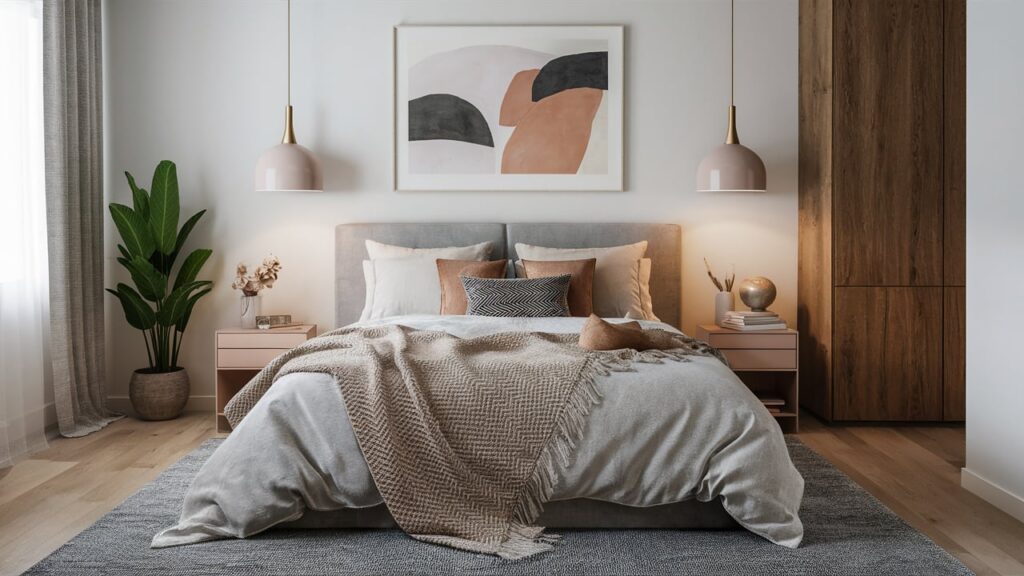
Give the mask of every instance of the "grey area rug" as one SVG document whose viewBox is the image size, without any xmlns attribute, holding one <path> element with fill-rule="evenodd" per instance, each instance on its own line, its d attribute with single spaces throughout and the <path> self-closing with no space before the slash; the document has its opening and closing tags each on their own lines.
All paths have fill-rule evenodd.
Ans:
<svg viewBox="0 0 1024 576">
<path fill-rule="evenodd" d="M 800 514 L 805 526 L 804 543 L 796 550 L 780 547 L 746 531 L 614 530 L 561 531 L 564 540 L 553 551 L 516 562 L 418 542 L 395 530 L 273 530 L 246 540 L 227 540 L 152 551 L 148 546 L 153 534 L 176 521 L 185 491 L 195 473 L 222 440 L 210 440 L 30 570 L 27 574 L 48 575 L 108 574 L 119 575 L 156 574 L 207 575 L 232 574 L 254 575 L 375 574 L 552 574 L 672 574 L 728 575 L 743 574 L 788 575 L 947 575 L 972 574 L 965 566 L 903 521 L 821 457 L 794 438 L 787 439 L 794 462 L 806 480 L 805 495 Z"/>
</svg>

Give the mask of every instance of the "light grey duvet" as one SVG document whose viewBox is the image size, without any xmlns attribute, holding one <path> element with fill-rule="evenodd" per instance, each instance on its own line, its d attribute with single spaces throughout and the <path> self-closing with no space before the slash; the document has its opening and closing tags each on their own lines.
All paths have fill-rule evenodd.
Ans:
<svg viewBox="0 0 1024 576">
<path fill-rule="evenodd" d="M 720 498 L 725 510 L 743 527 L 779 545 L 797 547 L 804 532 L 797 514 L 803 493 L 803 479 L 791 463 L 780 428 L 761 403 L 724 364 L 712 357 L 689 357 L 687 362 L 635 365 L 635 372 L 615 372 L 597 381 L 603 400 L 593 408 L 572 463 L 560 472 L 552 500 L 587 498 L 644 508 L 695 498 L 705 502 Z M 349 423 L 339 386 L 326 374 L 294 373 L 280 378 L 201 468 L 187 494 L 178 524 L 155 535 L 152 547 L 173 546 L 220 538 L 243 538 L 299 517 L 308 509 L 321 511 L 375 506 L 382 503 Z M 392 323 L 468 337 L 511 331 L 570 333 L 581 330 L 585 318 L 493 318 L 458 316 L 405 316 L 355 325 L 364 326 Z M 644 328 L 674 329 L 662 323 L 644 321 Z"/>
</svg>

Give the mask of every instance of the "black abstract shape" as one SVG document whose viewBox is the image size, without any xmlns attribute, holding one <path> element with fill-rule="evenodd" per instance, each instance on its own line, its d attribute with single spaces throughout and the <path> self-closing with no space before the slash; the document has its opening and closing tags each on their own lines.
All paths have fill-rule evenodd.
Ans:
<svg viewBox="0 0 1024 576">
<path fill-rule="evenodd" d="M 436 140 L 453 140 L 493 147 L 494 143 L 489 127 L 483 115 L 474 105 L 459 97 L 448 94 L 429 94 L 409 101 L 409 141 Z"/>
<path fill-rule="evenodd" d="M 567 89 L 585 87 L 608 90 L 608 52 L 583 53 L 570 55 L 555 58 L 544 65 L 534 80 L 532 87 L 532 101 L 537 101 Z"/>
</svg>

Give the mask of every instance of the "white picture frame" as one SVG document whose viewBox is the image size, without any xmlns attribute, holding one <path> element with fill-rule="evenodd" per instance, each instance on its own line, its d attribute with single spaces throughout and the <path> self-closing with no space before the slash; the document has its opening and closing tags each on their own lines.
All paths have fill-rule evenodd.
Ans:
<svg viewBox="0 0 1024 576">
<path fill-rule="evenodd" d="M 394 94 L 393 183 L 396 191 L 437 191 L 460 190 L 489 191 L 623 191 L 623 123 L 624 79 L 623 26 L 398 26 L 394 28 Z"/>
</svg>

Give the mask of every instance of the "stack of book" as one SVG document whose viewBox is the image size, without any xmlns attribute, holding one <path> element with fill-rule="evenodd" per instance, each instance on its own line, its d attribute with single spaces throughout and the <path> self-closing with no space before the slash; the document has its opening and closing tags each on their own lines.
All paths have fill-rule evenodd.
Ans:
<svg viewBox="0 0 1024 576">
<path fill-rule="evenodd" d="M 750 311 L 733 311 L 727 313 L 725 319 L 722 323 L 722 327 L 736 330 L 745 331 L 774 330 L 783 330 L 787 328 L 786 324 L 776 313 L 769 311 L 758 312 Z"/>
<path fill-rule="evenodd" d="M 782 412 L 785 406 L 785 400 L 781 398 L 769 397 L 764 397 L 758 396 L 768 411 L 773 414 L 778 414 Z"/>
</svg>

